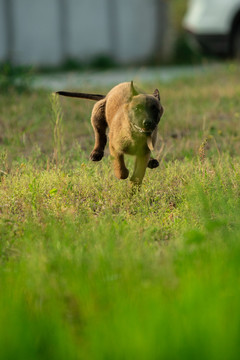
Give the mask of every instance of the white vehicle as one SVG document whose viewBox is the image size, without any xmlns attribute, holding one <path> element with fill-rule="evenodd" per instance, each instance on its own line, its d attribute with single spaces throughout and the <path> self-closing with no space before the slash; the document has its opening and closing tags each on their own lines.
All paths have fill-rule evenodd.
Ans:
<svg viewBox="0 0 240 360">
<path fill-rule="evenodd" d="M 203 49 L 208 50 L 206 51 L 220 55 L 229 55 L 240 58 L 240 0 L 190 0 L 189 2 L 188 9 L 183 21 L 184 28 L 192 34 Z"/>
</svg>

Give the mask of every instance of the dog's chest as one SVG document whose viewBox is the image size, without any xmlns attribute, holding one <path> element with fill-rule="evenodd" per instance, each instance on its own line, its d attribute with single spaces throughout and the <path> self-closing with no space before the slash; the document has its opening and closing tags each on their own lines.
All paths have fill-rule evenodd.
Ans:
<svg viewBox="0 0 240 360">
<path fill-rule="evenodd" d="M 147 143 L 147 138 L 146 136 L 141 134 L 142 135 L 135 135 L 130 138 L 132 139 L 126 139 L 126 141 L 123 141 L 123 147 L 122 149 L 125 154 L 134 155 L 143 155 L 147 153 L 149 151 Z"/>
</svg>

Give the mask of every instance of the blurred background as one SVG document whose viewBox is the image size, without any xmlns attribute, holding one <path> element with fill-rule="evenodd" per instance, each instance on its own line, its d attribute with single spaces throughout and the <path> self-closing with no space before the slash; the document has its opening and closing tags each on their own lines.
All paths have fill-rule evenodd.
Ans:
<svg viewBox="0 0 240 360">
<path fill-rule="evenodd" d="M 0 63 L 8 62 L 20 66 L 28 65 L 39 67 L 79 66 L 89 64 L 103 66 L 137 64 L 151 64 L 166 63 L 176 59 L 176 44 L 179 48 L 178 41 L 182 34 L 181 22 L 186 9 L 187 0 L 168 1 L 163 0 L 42 0 L 0 0 Z"/>
<path fill-rule="evenodd" d="M 176 64 L 190 64 L 200 62 L 208 56 L 228 56 L 240 54 L 240 0 L 147 0 L 4 0 L 0 0 L 0 63 L 18 66 L 31 66 L 36 69 L 58 68 L 67 69 L 80 68 L 86 66 L 102 68 L 108 68 L 114 66 Z M 187 31 L 193 34 L 190 38 Z"/>
</svg>

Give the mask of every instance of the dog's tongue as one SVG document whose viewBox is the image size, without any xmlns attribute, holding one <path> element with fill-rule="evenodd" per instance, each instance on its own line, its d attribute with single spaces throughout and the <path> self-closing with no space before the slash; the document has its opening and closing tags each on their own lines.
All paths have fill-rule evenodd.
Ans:
<svg viewBox="0 0 240 360">
<path fill-rule="evenodd" d="M 153 151 L 154 148 L 153 147 L 152 139 L 151 135 L 148 135 L 147 138 L 147 144 L 150 151 Z"/>
</svg>

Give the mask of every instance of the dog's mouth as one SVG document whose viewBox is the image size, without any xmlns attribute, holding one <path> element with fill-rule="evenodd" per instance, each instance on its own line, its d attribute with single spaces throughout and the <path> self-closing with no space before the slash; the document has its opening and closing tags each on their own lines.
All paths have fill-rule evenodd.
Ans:
<svg viewBox="0 0 240 360">
<path fill-rule="evenodd" d="M 133 127 L 138 131 L 141 133 L 148 135 L 152 133 L 153 130 L 148 129 L 140 127 L 135 124 L 133 124 Z"/>
</svg>

